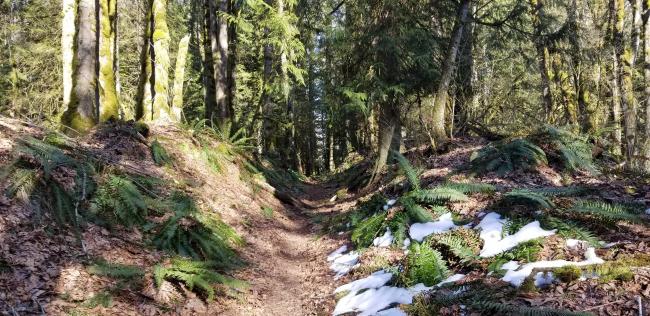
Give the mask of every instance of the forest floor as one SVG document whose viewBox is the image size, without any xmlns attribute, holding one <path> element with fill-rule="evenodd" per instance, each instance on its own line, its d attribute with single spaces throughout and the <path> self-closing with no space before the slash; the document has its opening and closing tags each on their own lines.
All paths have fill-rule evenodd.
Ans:
<svg viewBox="0 0 650 316">
<path fill-rule="evenodd" d="M 198 297 L 182 286 L 171 287 L 171 295 L 165 292 L 166 286 L 152 287 L 151 274 L 152 267 L 165 261 L 166 254 L 147 245 L 147 238 L 138 230 L 121 228 L 108 229 L 89 223 L 81 236 L 85 246 L 80 247 L 74 234 L 62 232 L 42 222 L 35 221 L 33 206 L 0 193 L 0 315 L 28 315 L 45 313 L 55 315 L 330 315 L 336 304 L 335 287 L 365 277 L 387 265 L 396 266 L 404 262 L 406 253 L 397 247 L 360 249 L 360 266 L 336 281 L 327 256 L 344 244 L 350 246 L 350 229 L 336 227 L 335 219 L 343 219 L 374 193 L 395 199 L 403 193 L 403 177 L 396 166 L 391 167 L 380 185 L 373 190 L 362 194 L 348 193 L 341 176 L 322 183 L 309 180 L 291 182 L 275 187 L 262 180 L 246 180 L 242 167 L 232 162 L 224 163 L 220 172 L 213 171 L 196 152 L 195 140 L 185 132 L 174 128 L 154 128 L 154 134 L 169 151 L 174 161 L 173 166 L 160 167 L 153 164 L 147 145 L 122 132 L 120 126 L 93 134 L 77 145 L 89 152 L 100 148 L 118 167 L 159 178 L 180 188 L 195 197 L 202 209 L 217 210 L 223 221 L 232 226 L 246 243 L 236 251 L 246 264 L 228 274 L 248 284 L 238 292 L 219 290 L 214 301 Z M 490 174 L 472 180 L 497 186 L 497 194 L 471 196 L 467 202 L 450 204 L 450 209 L 476 224 L 480 219 L 479 213 L 487 209 L 505 192 L 514 188 L 561 187 L 569 185 L 583 185 L 592 189 L 591 197 L 613 202 L 631 200 L 647 204 L 650 200 L 650 182 L 647 178 L 611 173 L 595 176 L 562 174 L 545 165 L 534 172 L 519 172 L 506 176 Z M 507 302 L 520 306 L 536 306 L 571 309 L 605 315 L 636 315 L 639 298 L 646 310 L 650 309 L 650 267 L 637 267 L 631 280 L 601 282 L 594 280 L 553 284 L 547 288 L 518 294 Z M 458 139 L 445 152 L 435 153 L 412 151 L 407 156 L 422 166 L 422 187 L 432 187 L 450 179 L 462 181 L 463 175 L 455 172 L 468 161 L 471 153 L 486 144 L 481 139 Z M 650 256 L 650 230 L 642 223 L 598 229 L 598 237 L 609 245 L 595 251 L 606 261 L 614 261 L 629 255 Z M 27 135 L 40 139 L 47 138 L 46 132 L 39 128 L 0 119 L 0 165 L 10 165 L 19 139 Z M 134 284 L 91 273 L 89 269 L 96 258 L 136 266 L 145 271 L 145 279 Z M 581 260 L 583 253 L 563 248 L 565 239 L 552 235 L 544 243 L 539 255 L 546 259 Z M 455 266 L 471 280 L 484 279 L 495 284 L 508 285 L 486 272 L 487 262 L 479 262 L 471 269 Z M 456 306 L 439 311 L 444 315 L 457 315 L 463 312 Z M 0 180 L 0 190 L 5 191 L 10 185 L 9 177 Z"/>
</svg>

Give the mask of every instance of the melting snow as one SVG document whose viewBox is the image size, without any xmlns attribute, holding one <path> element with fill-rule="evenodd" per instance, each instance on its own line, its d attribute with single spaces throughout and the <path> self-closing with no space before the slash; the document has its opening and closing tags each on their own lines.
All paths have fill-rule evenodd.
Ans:
<svg viewBox="0 0 650 316">
<path fill-rule="evenodd" d="M 351 293 L 342 298 L 337 304 L 335 309 L 332 315 L 339 315 L 351 312 L 360 312 L 359 316 L 364 316 L 375 315 L 381 310 L 386 308 L 395 303 L 402 304 L 411 304 L 413 296 L 407 289 L 387 286 L 383 286 L 376 289 L 369 289 L 360 294 Z"/>
<path fill-rule="evenodd" d="M 535 279 L 534 284 L 537 287 L 546 287 L 546 286 L 551 284 L 554 282 L 555 278 L 552 272 L 539 272 L 535 275 Z"/>
<path fill-rule="evenodd" d="M 555 230 L 548 231 L 541 228 L 538 221 L 531 222 L 523 227 L 516 233 L 502 238 L 503 225 L 505 221 L 501 219 L 501 215 L 497 213 L 491 212 L 485 216 L 477 226 L 477 228 L 481 228 L 480 238 L 484 240 L 484 246 L 480 253 L 480 257 L 491 257 L 515 247 L 519 244 L 528 241 L 538 238 L 549 236 L 555 234 Z"/>
<path fill-rule="evenodd" d="M 332 261 L 341 256 L 342 256 L 342 254 L 348 250 L 347 245 L 343 245 L 328 255 L 327 259 L 328 263 L 330 261 Z"/>
<path fill-rule="evenodd" d="M 434 222 L 420 223 L 416 223 L 410 226 L 409 233 L 411 238 L 419 242 L 420 242 L 427 236 L 433 234 L 438 234 L 443 233 L 457 227 L 453 222 L 451 213 L 446 213 L 438 218 L 438 220 Z"/>
<path fill-rule="evenodd" d="M 403 245 L 402 249 L 407 249 L 410 245 L 411 244 L 411 240 L 408 238 L 406 238 L 405 240 L 404 238 Z"/>
<path fill-rule="evenodd" d="M 359 260 L 359 254 L 353 251 L 347 254 L 342 255 L 333 260 L 332 264 L 330 265 L 330 269 L 337 273 L 334 279 L 338 279 L 356 267 Z"/>
<path fill-rule="evenodd" d="M 439 287 L 445 284 L 450 283 L 456 282 L 464 278 L 466 276 L 463 274 L 455 274 L 451 276 L 442 281 L 435 286 Z"/>
<path fill-rule="evenodd" d="M 645 210 L 645 214 L 648 215 L 650 215 L 650 208 L 649 208 Z"/>
<path fill-rule="evenodd" d="M 376 288 L 380 287 L 384 285 L 392 279 L 393 275 L 392 273 L 381 270 L 376 272 L 365 278 L 357 280 L 347 284 L 341 286 L 335 289 L 334 293 L 342 292 L 347 291 L 354 293 L 358 292 L 359 290 L 371 288 Z"/>
<path fill-rule="evenodd" d="M 395 199 L 391 199 L 387 201 L 386 205 L 390 207 L 391 206 L 393 206 L 396 202 L 396 200 Z"/>
<path fill-rule="evenodd" d="M 373 245 L 377 247 L 388 247 L 392 244 L 393 240 L 393 237 L 391 233 L 390 229 L 387 229 L 384 235 L 380 237 L 375 238 L 373 241 Z"/>
<path fill-rule="evenodd" d="M 566 246 L 569 248 L 578 248 L 585 244 L 586 244 L 586 242 L 581 240 L 573 239 L 567 239 L 566 242 Z"/>
<path fill-rule="evenodd" d="M 601 264 L 605 261 L 597 256 L 593 247 L 589 247 L 585 253 L 585 260 L 577 262 L 563 260 L 545 261 L 540 261 L 528 263 L 524 265 L 517 271 L 518 264 L 512 264 L 512 261 L 500 267 L 505 270 L 508 270 L 502 280 L 509 282 L 518 288 L 523 283 L 524 279 L 530 275 L 534 269 L 557 268 L 571 265 L 582 266 L 598 264 Z"/>
</svg>

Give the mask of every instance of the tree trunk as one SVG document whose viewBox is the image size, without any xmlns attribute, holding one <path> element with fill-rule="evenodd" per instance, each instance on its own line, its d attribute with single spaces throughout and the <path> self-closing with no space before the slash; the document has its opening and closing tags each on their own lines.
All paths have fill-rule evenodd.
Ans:
<svg viewBox="0 0 650 316">
<path fill-rule="evenodd" d="M 170 66 L 169 47 L 170 38 L 167 23 L 167 0 L 153 0 L 152 12 L 154 25 L 152 38 L 154 55 L 154 67 L 153 71 L 154 81 L 154 85 L 153 89 L 155 93 L 153 99 L 153 106 L 152 117 L 154 121 L 170 121 L 172 118 L 170 114 L 169 99 L 169 70 Z"/>
<path fill-rule="evenodd" d="M 77 66 L 74 85 L 73 94 L 75 98 L 71 99 L 69 106 L 62 118 L 63 124 L 73 129 L 81 132 L 86 131 L 94 126 L 97 122 L 96 89 L 95 91 L 96 78 L 97 44 L 95 30 L 95 0 L 79 0 L 78 7 L 78 21 L 77 48 L 75 60 Z"/>
<path fill-rule="evenodd" d="M 214 16 L 216 25 L 214 27 L 216 32 L 214 40 L 213 53 L 216 53 L 214 69 L 216 92 L 217 118 L 217 123 L 221 126 L 232 120 L 232 107 L 228 95 L 228 72 L 229 54 L 228 47 L 229 43 L 228 24 L 226 18 L 221 16 Z M 217 0 L 219 13 L 228 13 L 228 0 Z"/>
<path fill-rule="evenodd" d="M 549 63 L 549 52 L 544 38 L 542 26 L 544 14 L 544 5 L 543 0 L 530 0 L 530 3 L 534 10 L 533 20 L 533 24 L 535 31 L 535 45 L 537 53 L 537 59 L 541 82 L 540 89 L 541 87 L 542 102 L 544 109 L 546 122 L 551 122 L 551 115 L 554 107 L 553 105 L 550 76 Z"/>
<path fill-rule="evenodd" d="M 152 52 L 151 50 L 152 44 L 151 40 L 153 31 L 152 6 L 152 0 L 148 0 L 146 4 L 145 20 L 145 24 L 142 41 L 142 47 L 140 53 L 140 70 L 135 100 L 136 105 L 135 118 L 138 120 L 142 119 L 147 120 L 151 120 L 152 99 L 151 80 L 153 66 L 152 63 Z"/>
<path fill-rule="evenodd" d="M 115 119 L 119 118 L 119 102 L 116 89 L 115 72 L 115 54 L 114 56 L 115 38 L 114 33 L 116 25 L 117 5 L 117 0 L 99 0 L 99 19 L 98 23 L 99 27 L 99 53 L 98 57 L 99 67 L 98 79 L 99 99 L 99 121 L 104 122 L 110 119 Z"/>
<path fill-rule="evenodd" d="M 174 87 L 173 92 L 172 111 L 173 117 L 175 121 L 180 121 L 182 116 L 183 98 L 183 88 L 185 77 L 185 71 L 186 59 L 189 45 L 190 35 L 187 35 L 179 41 L 174 77 Z"/>
<path fill-rule="evenodd" d="M 615 62 L 618 66 L 617 81 L 618 85 L 621 89 L 621 105 L 624 117 L 625 147 L 626 168 L 632 168 L 636 138 L 636 101 L 633 94 L 632 73 L 632 54 L 624 39 L 625 5 L 624 0 L 612 0 L 615 4 L 615 9 L 616 22 L 614 25 L 614 34 Z"/>
<path fill-rule="evenodd" d="M 455 73 L 456 59 L 465 25 L 467 21 L 471 0 L 462 0 L 460 6 L 458 13 L 458 17 L 454 31 L 451 38 L 450 43 L 444 63 L 441 78 L 438 84 L 433 101 L 432 124 L 432 131 L 434 140 L 438 143 L 447 139 L 448 137 L 445 129 L 446 111 L 449 90 L 451 81 Z"/>
<path fill-rule="evenodd" d="M 386 166 L 391 146 L 394 140 L 394 134 L 399 120 L 397 110 L 391 99 L 390 103 L 380 107 L 379 118 L 379 128 L 378 151 L 378 156 L 375 162 L 371 178 L 367 185 L 368 187 L 378 182 L 382 172 Z"/>
<path fill-rule="evenodd" d="M 64 110 L 68 108 L 71 102 L 73 86 L 75 47 L 74 43 L 76 32 L 76 27 L 75 22 L 76 18 L 77 4 L 77 0 L 62 0 L 62 19 L 61 23 L 62 27 L 61 43 L 62 57 L 62 63 L 63 67 L 62 71 L 63 83 L 63 104 Z"/>
<path fill-rule="evenodd" d="M 645 143 L 643 147 L 643 155 L 644 161 L 643 166 L 646 171 L 650 172 L 650 14 L 645 14 L 643 25 L 644 61 L 644 79 L 645 85 L 644 90 L 645 120 Z M 646 0 L 643 4 L 644 11 L 647 12 L 650 10 L 650 0 Z"/>
<path fill-rule="evenodd" d="M 215 71 L 214 58 L 212 50 L 213 26 L 211 10 L 214 8 L 210 5 L 213 0 L 206 0 L 205 3 L 203 25 L 203 74 L 205 94 L 204 93 L 205 101 L 205 117 L 210 125 L 213 120 L 217 120 L 216 97 L 216 90 L 214 76 Z"/>
</svg>

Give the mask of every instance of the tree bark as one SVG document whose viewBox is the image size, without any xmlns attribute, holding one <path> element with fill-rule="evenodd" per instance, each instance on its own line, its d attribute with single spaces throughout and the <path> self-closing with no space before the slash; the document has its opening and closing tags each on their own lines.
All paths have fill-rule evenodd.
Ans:
<svg viewBox="0 0 650 316">
<path fill-rule="evenodd" d="M 74 42 L 76 33 L 76 27 L 75 22 L 76 18 L 77 4 L 77 0 L 62 0 L 62 19 L 61 23 L 62 27 L 61 43 L 62 57 L 62 63 L 63 67 L 62 71 L 63 83 L 63 106 L 66 110 L 70 104 L 72 96 L 74 69 L 75 46 Z"/>
<path fill-rule="evenodd" d="M 210 5 L 213 0 L 205 0 L 204 17 L 203 22 L 203 70 L 205 106 L 205 118 L 210 125 L 213 120 L 217 120 L 216 95 L 216 90 L 214 76 L 215 71 L 214 58 L 212 47 L 213 30 L 214 30 L 211 11 L 214 7 Z"/>
<path fill-rule="evenodd" d="M 542 20 L 544 16 L 544 4 L 543 0 L 530 0 L 531 7 L 534 9 L 533 22 L 535 37 L 535 44 L 537 55 L 538 68 L 540 73 L 541 85 L 540 85 L 542 100 L 546 122 L 551 122 L 551 115 L 554 107 L 552 96 L 549 63 L 549 53 L 544 36 L 542 26 Z"/>
<path fill-rule="evenodd" d="M 644 79 L 645 85 L 644 90 L 645 120 L 645 142 L 643 148 L 643 157 L 644 159 L 643 166 L 646 171 L 650 172 L 650 14 L 647 13 L 650 8 L 650 0 L 645 0 L 643 4 L 643 8 L 646 13 L 644 17 L 643 25 L 644 61 Z"/>
<path fill-rule="evenodd" d="M 462 0 L 458 12 L 458 16 L 443 66 L 441 77 L 434 95 L 432 109 L 432 131 L 434 140 L 438 143 L 447 139 L 448 137 L 445 129 L 446 111 L 449 90 L 451 81 L 455 73 L 456 64 L 456 60 L 464 28 L 466 24 L 471 3 L 471 0 Z"/>
<path fill-rule="evenodd" d="M 214 72 L 216 91 L 217 121 L 220 127 L 232 120 L 233 113 L 231 104 L 228 95 L 228 74 L 229 52 L 228 48 L 229 44 L 228 24 L 225 17 L 214 15 L 214 31 L 213 54 L 216 54 L 214 65 L 215 68 Z M 218 0 L 218 11 L 222 13 L 228 13 L 228 4 L 229 0 Z M 215 0 L 210 0 L 211 4 Z"/>
<path fill-rule="evenodd" d="M 116 86 L 115 75 L 115 35 L 117 8 L 117 0 L 98 0 L 100 5 L 99 10 L 99 53 L 98 57 L 99 69 L 98 78 L 99 100 L 99 121 L 104 122 L 110 119 L 115 119 L 119 118 L 119 103 Z"/>
<path fill-rule="evenodd" d="M 187 35 L 181 39 L 179 43 L 175 68 L 174 79 L 173 97 L 172 106 L 172 113 L 174 120 L 179 121 L 181 120 L 183 103 L 183 88 L 185 77 L 185 68 L 188 49 L 189 45 L 190 35 Z"/>
<path fill-rule="evenodd" d="M 152 47 L 151 36 L 153 32 L 152 5 L 152 0 L 148 0 L 146 4 L 145 21 L 144 30 L 142 40 L 142 47 L 140 53 L 140 70 L 135 100 L 136 105 L 135 118 L 138 120 L 142 119 L 147 120 L 151 120 L 152 97 L 151 82 L 152 71 L 153 67 L 152 62 Z"/>
<path fill-rule="evenodd" d="M 96 83 L 97 43 L 95 31 L 95 15 L 96 9 L 94 0 L 79 0 L 78 5 L 78 20 L 77 49 L 75 57 L 75 61 L 77 66 L 73 91 L 75 98 L 70 100 L 69 106 L 62 118 L 63 124 L 71 128 L 80 132 L 86 131 L 94 126 L 97 121 L 97 113 L 96 92 L 95 87 Z"/>
<path fill-rule="evenodd" d="M 153 71 L 154 81 L 153 89 L 155 93 L 153 97 L 153 102 L 152 117 L 154 121 L 169 121 L 173 119 L 170 114 L 169 99 L 169 70 L 170 66 L 169 47 L 170 38 L 167 23 L 167 0 L 153 0 L 152 12 L 153 20 L 153 32 L 152 37 L 154 57 L 153 61 L 154 65 Z"/>
</svg>

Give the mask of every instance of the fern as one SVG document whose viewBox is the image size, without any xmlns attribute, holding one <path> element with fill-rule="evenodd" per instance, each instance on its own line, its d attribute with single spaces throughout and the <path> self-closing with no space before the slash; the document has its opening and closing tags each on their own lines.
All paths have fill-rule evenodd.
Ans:
<svg viewBox="0 0 650 316">
<path fill-rule="evenodd" d="M 577 186 L 572 186 L 570 187 L 546 187 L 531 189 L 530 191 L 549 197 L 561 197 L 578 196 L 583 195 L 589 192 L 588 188 Z"/>
<path fill-rule="evenodd" d="M 413 198 L 415 201 L 423 203 L 436 204 L 442 202 L 448 201 L 453 202 L 465 201 L 469 198 L 466 195 L 459 191 L 454 189 L 442 187 L 437 187 L 437 188 L 422 190 L 413 191 L 407 194 L 407 196 Z"/>
<path fill-rule="evenodd" d="M 96 194 L 93 199 L 91 209 L 100 215 L 127 227 L 130 227 L 137 224 L 143 224 L 147 215 L 147 206 L 144 198 L 136 185 L 127 178 L 115 175 L 110 175 L 104 182 L 100 183 Z"/>
<path fill-rule="evenodd" d="M 206 214 L 201 214 L 193 200 L 189 196 L 179 193 L 173 194 L 169 203 L 171 209 L 174 210 L 174 214 L 157 227 L 152 242 L 159 249 L 166 250 L 185 257 L 210 260 L 223 266 L 228 267 L 239 263 L 232 247 L 242 243 L 241 237 L 237 236 L 233 229 L 212 215 Z"/>
<path fill-rule="evenodd" d="M 503 141 L 492 143 L 473 153 L 470 158 L 470 168 L 473 172 L 481 174 L 496 171 L 499 175 L 503 175 L 521 169 L 525 170 L 534 168 L 538 165 L 547 164 L 547 157 L 543 150 L 534 144 L 524 139 L 514 139 L 516 140 Z"/>
<path fill-rule="evenodd" d="M 449 182 L 441 185 L 439 188 L 443 188 L 452 189 L 460 192 L 466 194 L 480 193 L 489 194 L 493 193 L 497 190 L 493 185 L 485 183 L 465 183 Z"/>
<path fill-rule="evenodd" d="M 155 140 L 151 143 L 150 148 L 152 157 L 156 165 L 161 166 L 170 164 L 172 161 L 171 157 L 167 152 L 160 142 L 157 140 Z"/>
<path fill-rule="evenodd" d="M 549 217 L 544 220 L 544 224 L 552 229 L 556 229 L 558 234 L 559 235 L 565 238 L 571 238 L 585 241 L 592 246 L 596 247 L 600 245 L 600 241 L 592 232 L 576 223 L 572 221 L 560 219 L 555 217 Z"/>
<path fill-rule="evenodd" d="M 163 280 L 175 281 L 184 283 L 187 288 L 191 291 L 195 291 L 205 295 L 209 301 L 214 299 L 215 292 L 214 285 L 218 283 L 223 284 L 235 288 L 240 288 L 244 286 L 243 282 L 234 279 L 220 274 L 213 271 L 216 267 L 214 263 L 207 261 L 197 261 L 177 258 L 172 260 L 169 266 L 156 265 L 154 268 L 154 279 L 157 286 L 161 285 Z"/>
<path fill-rule="evenodd" d="M 636 214 L 629 212 L 624 206 L 615 204 L 610 204 L 598 201 L 585 201 L 579 200 L 568 210 L 571 211 L 591 215 L 606 221 L 612 222 L 621 220 L 633 222 L 640 222 L 641 218 Z"/>
<path fill-rule="evenodd" d="M 504 194 L 504 201 L 510 204 L 519 205 L 526 205 L 545 209 L 549 209 L 554 207 L 554 203 L 546 196 L 540 193 L 525 189 L 517 189 Z"/>
<path fill-rule="evenodd" d="M 144 271 L 140 267 L 129 265 L 125 265 L 116 263 L 112 263 L 108 262 L 103 259 L 99 259 L 96 263 L 88 267 L 88 273 L 95 275 L 106 276 L 114 278 L 127 279 L 138 278 L 144 276 Z"/>
<path fill-rule="evenodd" d="M 417 222 L 422 223 L 432 221 L 433 217 L 429 211 L 415 202 L 412 197 L 401 197 L 400 201 L 407 213 L 409 217 L 413 222 Z"/>
<path fill-rule="evenodd" d="M 6 190 L 6 195 L 10 197 L 16 197 L 24 203 L 27 203 L 30 199 L 35 189 L 38 184 L 38 171 L 31 169 L 26 169 L 18 168 L 13 171 L 10 177 L 9 181 L 9 185 Z"/>
<path fill-rule="evenodd" d="M 548 147 L 554 151 L 550 154 L 557 159 L 562 161 L 564 168 L 570 171 L 584 170 L 593 173 L 598 173 L 597 169 L 593 161 L 592 154 L 592 146 L 588 142 L 587 137 L 575 134 L 566 129 L 550 126 L 545 126 L 535 134 L 528 137 L 541 146 Z"/>
<path fill-rule="evenodd" d="M 351 239 L 355 246 L 360 247 L 367 247 L 371 245 L 375 237 L 377 237 L 379 231 L 382 229 L 384 220 L 386 215 L 385 213 L 379 213 L 368 218 L 360 223 L 352 232 Z"/>
<path fill-rule="evenodd" d="M 449 250 L 452 253 L 462 261 L 460 262 L 468 262 L 478 258 L 476 250 L 469 246 L 466 236 L 460 236 L 455 232 L 439 235 L 435 235 L 432 237 L 432 241 L 438 244 L 446 246 Z"/>
<path fill-rule="evenodd" d="M 423 283 L 427 286 L 431 286 L 440 282 L 449 275 L 449 270 L 443 256 L 436 250 L 426 243 L 421 244 L 415 243 L 411 245 L 407 260 L 408 260 L 407 272 L 410 282 L 414 284 L 419 283 Z"/>
<path fill-rule="evenodd" d="M 410 185 L 412 190 L 420 190 L 420 179 L 419 181 L 420 174 L 410 163 L 402 154 L 397 151 L 393 151 L 393 156 L 397 161 L 401 169 L 404 173 Z"/>
</svg>

